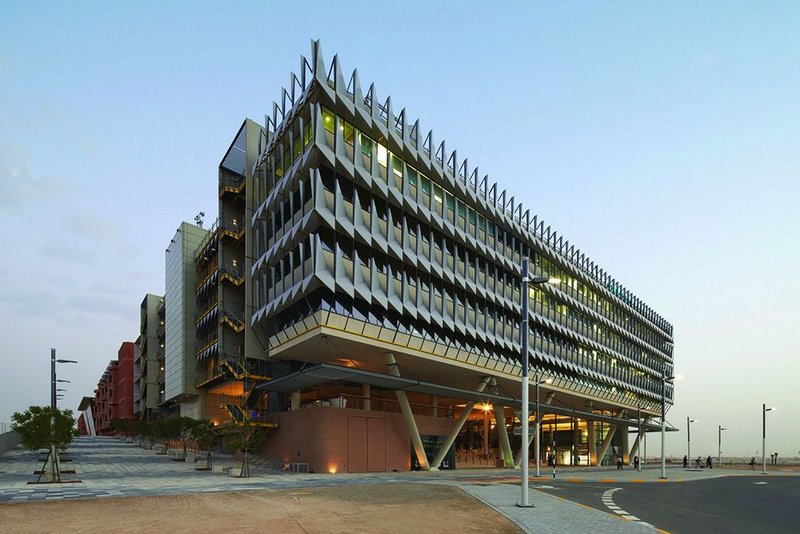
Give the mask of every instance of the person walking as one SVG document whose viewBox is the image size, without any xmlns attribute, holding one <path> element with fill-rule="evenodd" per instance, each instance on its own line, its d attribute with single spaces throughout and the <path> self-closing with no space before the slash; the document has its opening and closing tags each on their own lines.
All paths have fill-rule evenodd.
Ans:
<svg viewBox="0 0 800 534">
<path fill-rule="evenodd" d="M 752 457 L 750 461 L 750 465 L 752 470 L 754 471 L 755 469 L 755 457 Z"/>
<path fill-rule="evenodd" d="M 622 456 L 618 456 L 617 459 L 617 470 L 622 470 L 623 468 L 623 461 Z"/>
<path fill-rule="evenodd" d="M 712 469 L 712 457 L 709 455 L 706 460 L 706 467 L 710 469 Z"/>
<path fill-rule="evenodd" d="M 634 466 L 635 469 L 638 470 L 640 461 L 638 455 L 636 455 L 633 460 Z"/>
<path fill-rule="evenodd" d="M 688 456 L 685 455 L 683 458 L 683 468 L 686 469 L 688 468 Z"/>
</svg>

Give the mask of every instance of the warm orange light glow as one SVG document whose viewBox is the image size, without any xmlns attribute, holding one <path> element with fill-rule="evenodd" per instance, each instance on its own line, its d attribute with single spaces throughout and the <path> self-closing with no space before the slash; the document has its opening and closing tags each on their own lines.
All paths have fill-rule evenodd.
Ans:
<svg viewBox="0 0 800 534">
<path fill-rule="evenodd" d="M 218 421 L 214 420 L 212 420 L 212 422 L 213 426 L 217 426 L 219 424 Z"/>
<path fill-rule="evenodd" d="M 334 465 L 329 467 L 329 473 L 332 474 L 336 474 L 337 470 L 336 466 Z"/>
<path fill-rule="evenodd" d="M 490 404 L 488 404 L 484 403 L 483 407 L 483 411 L 487 412 L 491 410 L 492 408 Z"/>
</svg>

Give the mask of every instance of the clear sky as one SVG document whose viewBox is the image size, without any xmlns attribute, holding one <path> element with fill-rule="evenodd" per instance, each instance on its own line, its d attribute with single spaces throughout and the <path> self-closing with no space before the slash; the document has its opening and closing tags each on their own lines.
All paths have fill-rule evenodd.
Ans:
<svg viewBox="0 0 800 534">
<path fill-rule="evenodd" d="M 751 456 L 761 449 L 761 402 L 779 407 L 768 415 L 768 449 L 785 457 L 800 454 L 798 307 L 800 287 L 800 4 L 793 2 L 457 2 L 238 2 L 6 2 L 0 3 L 0 224 L 4 235 L 0 271 L 0 422 L 9 423 L 12 411 L 49 402 L 49 348 L 81 364 L 61 367 L 60 377 L 71 380 L 63 405 L 76 408 L 82 395 L 89 395 L 122 341 L 137 338 L 139 304 L 146 292 L 164 292 L 164 251 L 178 224 L 200 212 L 216 213 L 216 167 L 244 116 L 262 122 L 312 38 L 320 38 L 327 58 L 338 54 L 347 70 L 358 66 L 363 85 L 375 80 L 378 92 L 447 142 L 584 251 L 674 325 L 676 370 L 683 375 L 668 420 L 682 430 L 668 436 L 668 454 L 684 454 L 686 415 L 700 420 L 692 426 L 693 454 L 717 454 L 717 425 L 725 425 L 723 453 Z"/>
</svg>

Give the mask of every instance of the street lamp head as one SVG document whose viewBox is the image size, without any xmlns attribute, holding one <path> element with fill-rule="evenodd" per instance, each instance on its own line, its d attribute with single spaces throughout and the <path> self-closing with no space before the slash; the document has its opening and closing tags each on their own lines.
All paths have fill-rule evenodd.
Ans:
<svg viewBox="0 0 800 534">
<path fill-rule="evenodd" d="M 60 379 L 57 379 L 57 382 L 64 383 L 72 383 L 68 380 Z"/>
<path fill-rule="evenodd" d="M 764 409 L 765 413 L 767 411 L 771 411 L 775 410 L 775 408 L 769 407 L 765 407 Z"/>
<path fill-rule="evenodd" d="M 553 383 L 553 379 L 548 377 L 548 378 L 544 380 L 544 383 L 551 384 Z"/>
<path fill-rule="evenodd" d="M 56 362 L 59 363 L 73 363 L 77 364 L 78 362 L 73 360 L 63 359 L 57 359 Z"/>
<path fill-rule="evenodd" d="M 547 277 L 535 276 L 530 278 L 530 283 L 535 285 L 539 285 L 548 283 L 554 285 L 560 284 L 561 280 L 555 277 Z"/>
<path fill-rule="evenodd" d="M 688 419 L 689 424 L 690 423 L 697 422 L 699 421 L 695 419 Z"/>
</svg>

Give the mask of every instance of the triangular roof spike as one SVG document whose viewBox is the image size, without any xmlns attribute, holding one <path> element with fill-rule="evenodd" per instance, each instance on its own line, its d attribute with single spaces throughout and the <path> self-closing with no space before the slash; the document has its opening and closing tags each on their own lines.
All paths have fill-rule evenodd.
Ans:
<svg viewBox="0 0 800 534">
<path fill-rule="evenodd" d="M 282 88 L 282 102 L 281 106 L 284 111 L 291 108 L 292 105 L 293 107 L 294 102 L 291 96 L 288 91 L 284 88 Z M 287 108 L 287 100 L 290 104 L 289 108 Z"/>
<path fill-rule="evenodd" d="M 484 193 L 484 197 L 486 195 L 488 188 L 488 175 L 484 175 L 484 176 L 481 180 L 479 186 L 480 190 Z M 476 167 L 475 171 L 477 174 L 478 170 L 477 167 Z"/>
<path fill-rule="evenodd" d="M 427 155 L 430 160 L 432 155 L 433 139 L 433 132 L 431 129 L 426 136 L 423 142 L 423 149 L 427 154 Z"/>
<path fill-rule="evenodd" d="M 345 90 L 346 93 L 346 87 L 343 75 L 343 70 L 337 54 L 334 58 L 335 67 L 334 76 L 335 76 L 334 81 L 335 89 L 338 91 Z"/>
<path fill-rule="evenodd" d="M 357 100 L 363 98 L 361 90 L 360 81 L 357 69 L 354 69 L 352 73 L 348 84 L 347 91 L 354 96 L 354 101 L 359 104 L 361 104 L 361 100 Z"/>
<path fill-rule="evenodd" d="M 387 128 L 389 125 L 389 119 L 392 115 L 391 95 L 389 95 L 383 105 L 382 117 L 386 122 Z"/>
<path fill-rule="evenodd" d="M 274 124 L 275 122 L 276 128 L 279 123 L 277 113 L 278 115 L 278 105 L 277 103 L 273 101 L 273 111 L 272 116 Z"/>
<path fill-rule="evenodd" d="M 490 188 L 489 191 L 488 195 L 492 201 L 496 203 L 497 197 L 497 183 L 493 183 Z M 488 174 L 485 178 L 484 176 L 484 180 L 485 182 L 488 178 Z"/>
<path fill-rule="evenodd" d="M 290 72 L 290 76 L 291 96 L 293 104 L 299 96 L 303 93 L 303 88 L 297 76 L 294 72 Z"/>
<path fill-rule="evenodd" d="M 406 108 L 403 108 L 400 112 L 395 119 L 394 123 L 395 128 L 403 135 L 405 134 L 405 124 Z"/>
<path fill-rule="evenodd" d="M 312 40 L 312 55 L 313 71 L 314 77 L 322 81 L 326 73 L 323 55 L 321 45 L 319 40 Z"/>
<path fill-rule="evenodd" d="M 478 167 L 474 168 L 470 174 L 469 179 L 468 181 L 470 185 L 472 185 L 474 190 L 478 190 L 479 186 L 478 173 Z M 467 161 L 468 160 L 465 160 L 465 166 Z"/>
<path fill-rule="evenodd" d="M 497 198 L 498 207 L 500 207 L 502 211 L 503 210 L 505 209 L 506 200 L 506 190 L 503 190 Z"/>
<path fill-rule="evenodd" d="M 466 183 L 468 180 L 468 160 L 469 159 L 465 158 L 459 167 L 459 176 L 462 177 L 463 181 Z"/>
<path fill-rule="evenodd" d="M 313 69 L 312 65 L 305 56 L 301 54 L 300 59 L 300 80 L 303 91 L 307 87 L 313 77 Z"/>
<path fill-rule="evenodd" d="M 524 222 L 526 228 L 529 227 L 530 219 L 530 211 L 529 209 L 525 211 L 523 217 L 521 218 L 525 221 Z"/>
<path fill-rule="evenodd" d="M 446 149 L 446 145 L 444 139 L 440 144 L 436 152 L 435 158 L 439 162 L 440 166 L 444 166 L 444 156 Z"/>
<path fill-rule="evenodd" d="M 457 176 L 457 151 L 453 150 L 448 159 L 448 163 L 447 165 L 455 179 Z"/>
<path fill-rule="evenodd" d="M 338 54 L 334 54 L 330 67 L 327 73 L 327 78 L 328 82 L 333 81 L 335 86 L 336 79 L 336 75 L 338 68 Z"/>
<path fill-rule="evenodd" d="M 367 89 L 367 93 L 364 97 L 364 105 L 372 112 L 372 103 L 375 102 L 375 82 L 369 84 L 369 89 Z"/>
<path fill-rule="evenodd" d="M 419 143 L 419 121 L 418 118 L 411 127 L 409 134 L 409 138 L 413 141 L 415 147 L 418 147 Z"/>
</svg>

